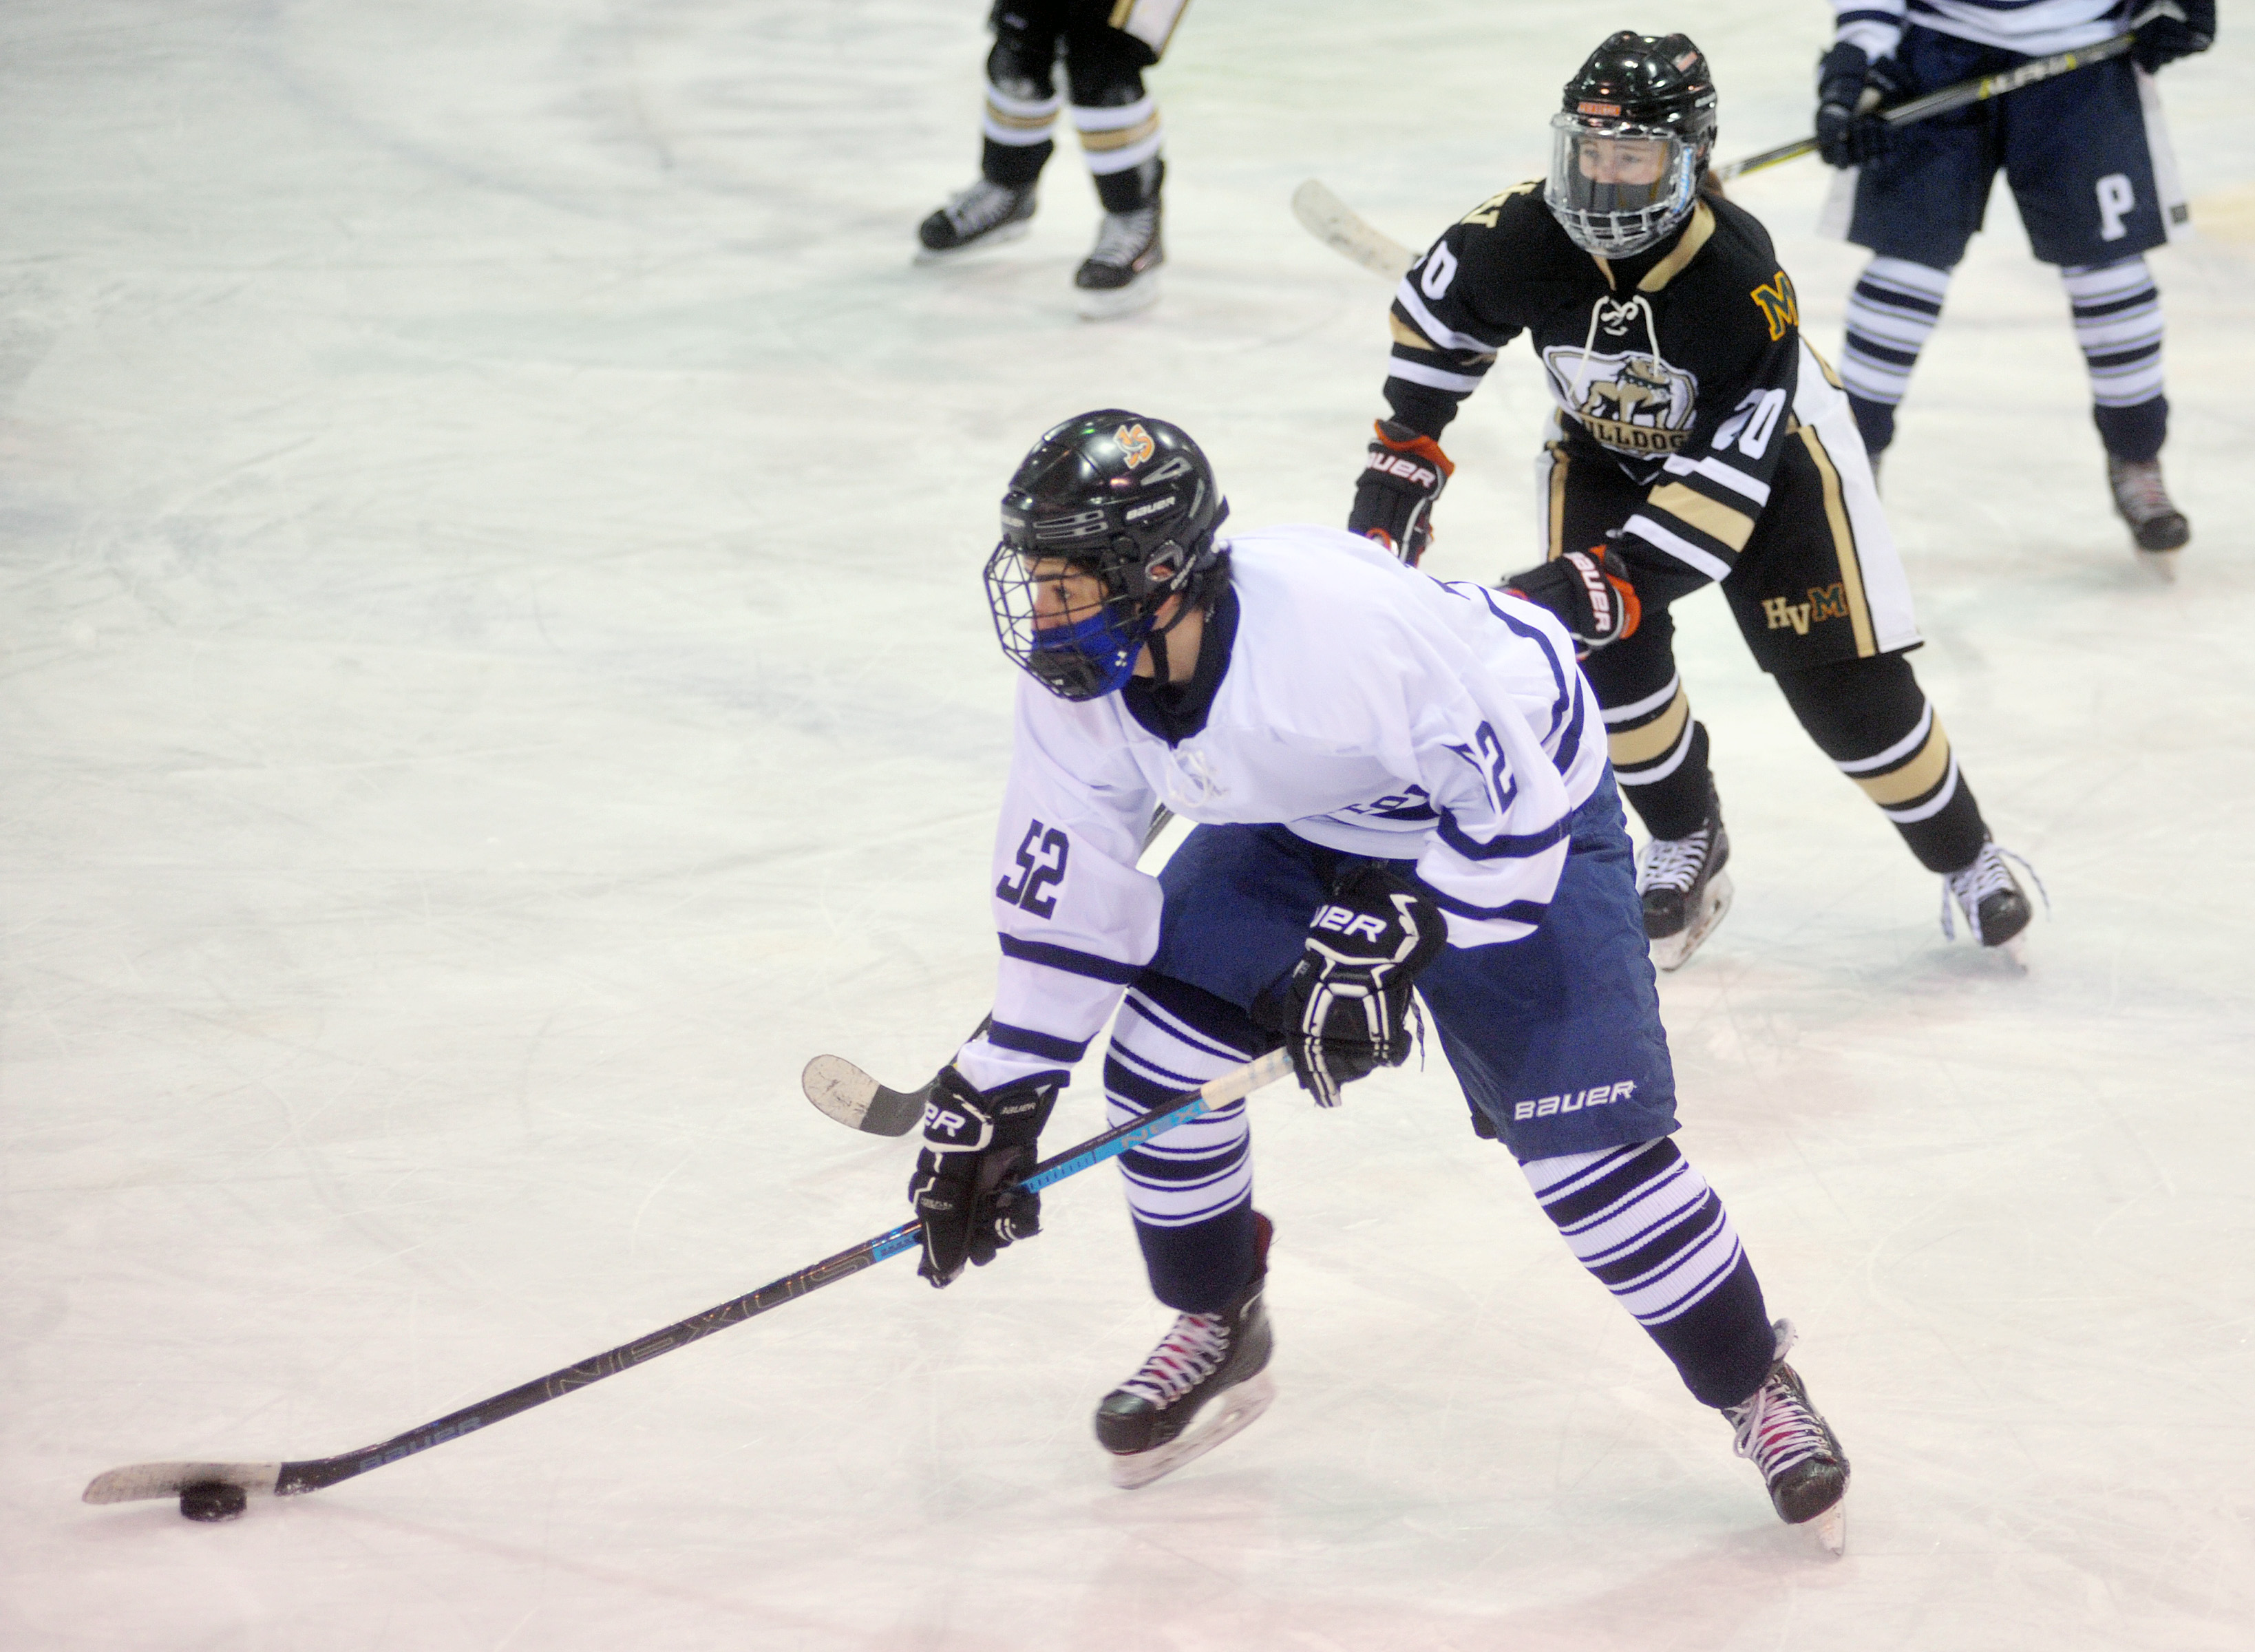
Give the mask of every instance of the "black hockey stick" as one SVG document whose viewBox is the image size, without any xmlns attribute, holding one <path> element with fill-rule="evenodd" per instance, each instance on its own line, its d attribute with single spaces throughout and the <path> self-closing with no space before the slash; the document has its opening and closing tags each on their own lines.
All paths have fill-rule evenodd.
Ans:
<svg viewBox="0 0 2255 1652">
<path fill-rule="evenodd" d="M 2037 58 L 1998 74 L 1966 80 L 1876 112 L 1893 127 L 1908 125 L 1949 111 L 2002 96 L 2013 91 L 2122 56 L 2132 49 L 2135 29 L 2160 16 L 2182 13 L 2165 0 L 2133 18 L 2130 31 L 2083 47 Z M 1812 137 L 1773 148 L 1713 169 L 1718 180 L 1726 180 L 1816 152 L 1817 143 Z"/>
<path fill-rule="evenodd" d="M 819 1055 L 810 1061 L 802 1074 L 802 1089 L 808 1100 L 828 1117 L 863 1133 L 889 1137 L 903 1136 L 918 1125 L 930 1099 L 935 1078 L 912 1092 L 901 1092 L 882 1085 L 854 1063 L 836 1055 Z M 1139 854 L 1145 857 L 1176 819 L 1163 804 L 1156 808 Z M 984 1031 L 988 1021 L 984 1017 L 969 1037 Z"/>
<path fill-rule="evenodd" d="M 287 1462 L 158 1462 L 122 1466 L 96 1476 L 82 1494 L 88 1503 L 107 1503 L 162 1498 L 209 1487 L 236 1487 L 242 1493 L 288 1496 L 320 1490 L 489 1426 L 808 1294 L 917 1246 L 920 1223 L 910 1221 L 775 1282 L 641 1338 L 373 1445 L 330 1457 Z M 1141 1145 L 1145 1141 L 1284 1078 L 1293 1072 L 1289 1054 L 1279 1050 L 1232 1070 L 1145 1117 L 1092 1138 L 1038 1164 L 1020 1185 L 1036 1192 Z"/>
</svg>

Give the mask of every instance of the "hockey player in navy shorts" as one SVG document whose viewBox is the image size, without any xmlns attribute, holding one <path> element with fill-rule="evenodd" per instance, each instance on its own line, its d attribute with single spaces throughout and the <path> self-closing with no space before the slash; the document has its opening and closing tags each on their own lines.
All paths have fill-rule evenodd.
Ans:
<svg viewBox="0 0 2255 1652">
<path fill-rule="evenodd" d="M 980 178 L 927 217 L 919 227 L 920 262 L 940 261 L 1023 236 L 1036 208 L 1038 178 L 1055 149 L 1052 135 L 1064 102 L 1057 84 L 1062 60 L 1072 118 L 1105 214 L 1097 243 L 1074 275 L 1083 315 L 1096 320 L 1145 307 L 1158 297 L 1158 269 L 1164 260 L 1161 193 L 1165 173 L 1162 117 L 1141 76 L 1163 53 L 1187 0 L 996 0 L 989 20 L 996 39 L 987 63 Z"/>
<path fill-rule="evenodd" d="M 1836 1547 L 1849 1465 L 1785 1357 L 1793 1329 L 1768 1318 L 1760 1287 L 1721 1201 L 1675 1145 L 1675 1083 L 1597 707 L 1566 631 L 1541 608 L 1489 588 L 1439 582 L 1338 529 L 1291 525 L 1218 537 L 1227 510 L 1205 454 L 1176 426 L 1120 409 L 1075 417 L 1043 435 L 1010 480 L 986 581 L 1002 650 L 1020 668 L 1013 763 L 994 849 L 993 898 L 1002 955 L 992 1016 L 935 1079 L 910 1197 L 923 1225 L 923 1276 L 938 1286 L 1039 1228 L 1038 1199 L 1009 1191 L 1071 1069 L 1111 1019 L 1103 1080 L 1116 1125 L 1281 1044 L 1319 1107 L 1337 1106 L 1346 1084 L 1408 1056 L 1416 996 L 1485 1135 L 1502 1141 L 1574 1254 L 1643 1325 L 1699 1401 L 1723 1411 L 1788 1522 L 1814 1522 Z M 1180 1317 L 1140 1369 L 1102 1400 L 1094 1422 L 1121 1485 L 1145 1485 L 1243 1428 L 1268 1403 L 1271 1331 L 1262 1297 L 1271 1225 L 1253 1206 L 1249 1123 L 1243 1101 L 1156 1137 L 1121 1162 L 1153 1291 Z M 1135 869 L 1143 829 L 1158 804 L 1198 824 L 1156 879 Z"/>
<path fill-rule="evenodd" d="M 1980 227 L 1996 173 L 2004 171 L 2037 259 L 2059 267 L 2086 365 L 2113 499 L 2140 550 L 2168 552 L 2188 543 L 2190 526 L 2165 490 L 2159 458 L 2167 433 L 2160 300 L 2143 257 L 2188 224 L 2151 74 L 2168 61 L 2207 49 L 2216 32 L 2216 0 L 1836 0 L 1837 40 L 1820 63 L 1816 134 L 1823 158 L 1842 171 L 1827 216 L 1830 226 L 1874 253 L 1850 298 L 1842 376 L 1873 461 L 1893 440 L 1895 414 L 1922 346 L 1938 322 L 1951 273 Z M 2034 57 L 2090 46 L 2133 29 L 2132 52 L 1920 123 L 1893 128 L 1873 111 L 1954 82 L 2000 73 Z"/>
</svg>

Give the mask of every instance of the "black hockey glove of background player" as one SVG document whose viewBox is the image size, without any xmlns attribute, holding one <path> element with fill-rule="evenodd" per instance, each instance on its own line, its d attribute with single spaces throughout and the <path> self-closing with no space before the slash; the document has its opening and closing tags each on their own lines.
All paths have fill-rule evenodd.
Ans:
<svg viewBox="0 0 2255 1652">
<path fill-rule="evenodd" d="M 1366 467 L 1358 484 L 1348 524 L 1348 531 L 1374 539 L 1411 566 L 1418 565 L 1431 538 L 1430 512 L 1454 468 L 1436 440 L 1392 419 L 1380 419 L 1375 423 L 1376 438 L 1368 445 Z"/>
<path fill-rule="evenodd" d="M 1008 1185 L 1037 1163 L 1037 1138 L 1054 1106 L 1064 1074 L 1051 1074 L 980 1093 L 951 1064 L 935 1079 L 924 1121 L 924 1144 L 909 1189 L 909 1198 L 922 1224 L 920 1275 L 938 1288 L 953 1282 L 967 1262 L 983 1267 L 1010 1242 L 1039 1234 L 1040 1195 L 1013 1192 Z"/>
<path fill-rule="evenodd" d="M 1633 635 L 1640 622 L 1641 607 L 1626 565 L 1611 544 L 1599 544 L 1586 552 L 1572 552 L 1507 578 L 1502 587 L 1551 611 L 1582 646 L 1584 653 Z"/>
<path fill-rule="evenodd" d="M 1445 918 L 1435 902 L 1377 863 L 1358 861 L 1339 876 L 1330 901 L 1311 920 L 1302 958 L 1290 974 L 1264 992 L 1252 1008 L 1254 1022 L 1282 1034 L 1301 1084 L 1322 1107 L 1338 1106 L 1342 1086 L 1384 1065 L 1400 1065 L 1408 1059 L 1413 1040 L 1409 1025 L 1414 980 L 1446 944 Z"/>
<path fill-rule="evenodd" d="M 2164 0 L 2160 6 L 2139 8 L 2142 14 L 2152 14 L 2144 20 L 2134 20 L 2134 40 L 2131 54 L 2138 65 L 2152 74 L 2168 62 L 2208 50 L 2216 33 L 2216 0 Z"/>
<path fill-rule="evenodd" d="M 1847 42 L 1836 43 L 1820 60 L 1818 70 L 1818 107 L 1816 117 L 1816 140 L 1821 158 L 1830 165 L 1844 168 L 1865 164 L 1887 151 L 1895 142 L 1894 130 L 1875 110 L 1901 102 L 1907 88 L 1896 61 L 1889 57 L 1872 62 L 1861 48 Z"/>
</svg>

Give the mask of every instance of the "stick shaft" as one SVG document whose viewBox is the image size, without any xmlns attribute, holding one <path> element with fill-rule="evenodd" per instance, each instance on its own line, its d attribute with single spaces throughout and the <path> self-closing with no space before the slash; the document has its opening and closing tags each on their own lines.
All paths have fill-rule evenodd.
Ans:
<svg viewBox="0 0 2255 1652">
<path fill-rule="evenodd" d="M 1908 125 L 1951 110 L 1992 99 L 2027 86 L 2121 56 L 2131 49 L 2134 36 L 2126 32 L 2089 46 L 2035 59 L 2013 68 L 1955 83 L 1878 112 L 1892 127 Z M 1725 181 L 1816 151 L 1816 140 L 1806 138 L 1764 151 L 1715 169 L 1715 177 Z"/>
<path fill-rule="evenodd" d="M 272 1489 L 280 1496 L 314 1491 L 435 1447 L 692 1343 L 917 1247 L 921 1224 L 912 1220 L 755 1290 L 638 1339 L 470 1405 L 375 1445 L 328 1458 L 284 1463 Z M 1096 1136 L 1036 1165 L 1021 1185 L 1036 1192 L 1132 1149 L 1144 1142 L 1277 1080 L 1292 1072 L 1289 1056 L 1278 1051 L 1233 1070 L 1154 1113 Z"/>
</svg>

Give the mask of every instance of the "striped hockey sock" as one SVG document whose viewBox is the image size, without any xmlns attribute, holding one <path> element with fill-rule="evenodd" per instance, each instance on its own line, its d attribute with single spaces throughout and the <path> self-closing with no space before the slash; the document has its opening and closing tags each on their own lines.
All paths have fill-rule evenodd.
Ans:
<svg viewBox="0 0 2255 1652">
<path fill-rule="evenodd" d="M 990 79 L 986 87 L 986 100 L 981 121 L 982 175 L 989 181 L 1017 189 L 1033 185 L 1054 151 L 1053 132 L 1064 98 L 1057 94 L 1029 97 L 1002 88 Z"/>
<path fill-rule="evenodd" d="M 1845 348 L 1841 365 L 1841 376 L 1868 450 L 1876 456 L 1893 440 L 1894 410 L 1903 398 L 1921 350 L 1939 321 L 1950 272 L 1892 257 L 1875 257 L 1859 278 L 1847 305 Z"/>
<path fill-rule="evenodd" d="M 1760 1286 L 1720 1199 L 1668 1138 L 1602 1151 L 1535 1160 L 1521 1166 L 1541 1204 L 1579 1260 L 1653 1337 L 1701 1402 L 1718 1407 L 1741 1402 L 1760 1385 L 1769 1368 L 1774 1344 Z"/>
<path fill-rule="evenodd" d="M 2064 267 L 2061 275 L 2070 301 L 2077 344 L 2083 353 L 2091 386 L 2094 418 L 2108 453 L 2139 463 L 2156 457 L 2166 437 L 2167 405 L 2163 391 L 2164 323 L 2158 291 L 2141 256 L 2107 265 Z"/>
<path fill-rule="evenodd" d="M 1256 1268 L 1249 1121 L 1241 1100 L 1159 1135 L 1120 1159 L 1129 1205 L 1156 1297 L 1182 1312 L 1216 1312 L 1234 1296 Z M 1116 1017 L 1104 1067 L 1108 1124 L 1115 1128 L 1244 1062 L 1266 1047 L 1241 1010 L 1197 988 L 1148 975 L 1130 988 Z"/>
</svg>

